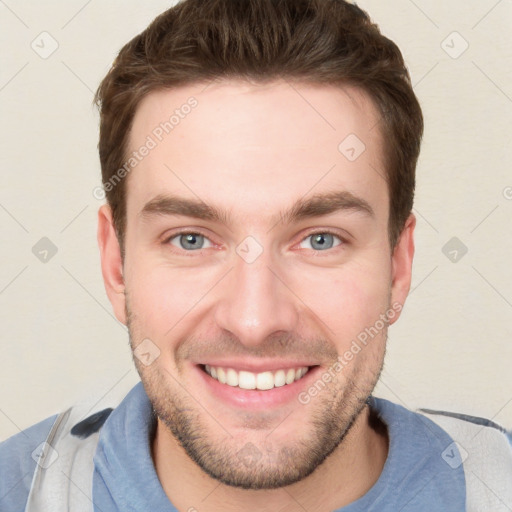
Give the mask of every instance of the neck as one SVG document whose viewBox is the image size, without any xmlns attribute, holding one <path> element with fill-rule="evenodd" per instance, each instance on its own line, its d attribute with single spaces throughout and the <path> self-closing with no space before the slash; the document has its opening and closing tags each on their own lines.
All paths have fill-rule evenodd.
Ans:
<svg viewBox="0 0 512 512">
<path fill-rule="evenodd" d="M 377 481 L 382 471 L 388 452 L 388 438 L 386 428 L 371 412 L 368 405 L 358 417 L 342 442 L 328 458 L 308 477 L 294 484 L 277 489 L 267 490 L 246 490 L 224 485 L 208 475 L 190 459 L 185 451 L 159 419 L 152 447 L 152 455 L 156 471 L 165 493 L 176 508 L 181 511 L 196 510 L 203 512 L 228 512 L 242 510 L 249 512 L 263 511 L 302 512 L 306 509 L 311 512 L 326 512 L 348 505 L 364 495 Z"/>
</svg>

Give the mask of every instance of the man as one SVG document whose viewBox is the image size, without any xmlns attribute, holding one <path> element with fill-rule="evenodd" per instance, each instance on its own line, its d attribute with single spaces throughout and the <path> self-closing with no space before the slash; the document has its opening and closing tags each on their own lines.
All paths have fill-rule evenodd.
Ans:
<svg viewBox="0 0 512 512">
<path fill-rule="evenodd" d="M 372 396 L 384 359 L 387 329 L 399 318 L 410 287 L 415 221 L 412 209 L 416 167 L 424 121 L 400 52 L 357 6 L 338 0 L 185 0 L 161 15 L 122 50 L 96 93 L 101 115 L 99 151 L 107 202 L 98 213 L 98 237 L 105 288 L 117 318 L 128 326 L 135 364 L 142 380 L 120 404 L 84 418 L 76 407 L 50 418 L 1 444 L 0 510 L 196 511 L 416 511 L 511 510 L 512 451 L 501 428 L 484 420 L 445 413 L 424 415 Z"/>
</svg>

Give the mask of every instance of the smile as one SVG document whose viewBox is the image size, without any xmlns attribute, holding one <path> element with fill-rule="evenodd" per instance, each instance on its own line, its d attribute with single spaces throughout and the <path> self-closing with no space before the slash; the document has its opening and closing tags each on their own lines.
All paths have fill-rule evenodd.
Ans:
<svg viewBox="0 0 512 512">
<path fill-rule="evenodd" d="M 295 368 L 281 369 L 274 371 L 267 371 L 256 373 L 245 371 L 237 371 L 231 368 L 217 367 L 207 365 L 203 365 L 203 370 L 213 378 L 221 383 L 232 387 L 236 387 L 247 390 L 269 390 L 278 387 L 289 385 L 305 376 L 311 368 L 306 366 Z"/>
</svg>

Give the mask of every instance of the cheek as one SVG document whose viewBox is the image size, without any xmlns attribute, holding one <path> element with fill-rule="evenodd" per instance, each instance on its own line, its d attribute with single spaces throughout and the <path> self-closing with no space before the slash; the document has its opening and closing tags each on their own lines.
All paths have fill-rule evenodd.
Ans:
<svg viewBox="0 0 512 512">
<path fill-rule="evenodd" d="M 325 270 L 318 272 L 312 273 L 307 277 L 303 274 L 298 295 L 304 302 L 327 327 L 326 335 L 344 344 L 348 343 L 368 327 L 372 326 L 389 308 L 390 286 L 390 275 L 388 270 L 383 266 L 374 265 L 373 268 L 352 265 L 348 265 L 342 268 Z"/>
<path fill-rule="evenodd" d="M 186 325 L 187 319 L 194 315 L 194 312 L 199 310 L 201 301 L 205 297 L 215 281 L 214 271 L 182 268 L 174 268 L 169 265 L 145 263 L 140 259 L 138 264 L 132 265 L 126 279 L 126 284 L 130 299 L 130 308 L 134 316 L 134 321 L 139 329 L 143 328 L 146 332 L 146 336 L 153 337 L 157 340 L 169 339 L 179 331 L 179 327 Z"/>
</svg>

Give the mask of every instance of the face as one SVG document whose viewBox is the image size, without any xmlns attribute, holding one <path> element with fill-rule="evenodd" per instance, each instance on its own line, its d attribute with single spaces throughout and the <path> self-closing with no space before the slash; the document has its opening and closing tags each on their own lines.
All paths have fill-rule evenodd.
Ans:
<svg viewBox="0 0 512 512">
<path fill-rule="evenodd" d="M 228 485 L 256 489 L 274 488 L 297 482 L 313 472 L 340 443 L 362 410 L 376 383 L 384 359 L 387 325 L 396 321 L 410 285 L 414 221 L 411 215 L 394 252 L 388 245 L 388 198 L 378 113 L 366 95 L 357 89 L 278 82 L 261 86 L 239 81 L 222 81 L 206 86 L 198 84 L 149 94 L 138 107 L 130 136 L 130 150 L 151 146 L 127 178 L 126 258 L 122 266 L 108 206 L 100 210 L 98 231 L 106 289 L 118 319 L 128 325 L 135 364 L 162 427 L 182 445 L 189 457 L 211 476 Z M 178 108 L 172 127 L 164 124 Z"/>
</svg>

